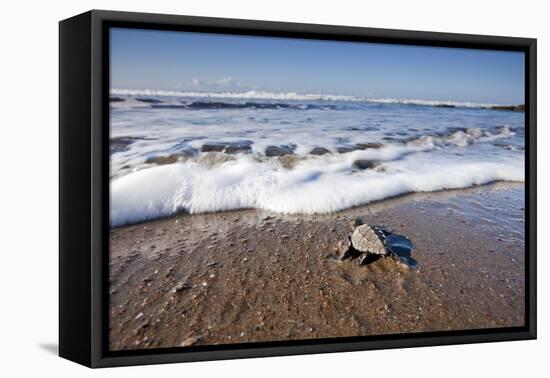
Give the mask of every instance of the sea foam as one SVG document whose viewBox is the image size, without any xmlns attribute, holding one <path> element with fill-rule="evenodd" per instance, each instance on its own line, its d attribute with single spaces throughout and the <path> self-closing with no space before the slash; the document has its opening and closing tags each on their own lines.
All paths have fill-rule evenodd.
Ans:
<svg viewBox="0 0 550 378">
<path fill-rule="evenodd" d="M 311 95 L 258 92 L 217 94 L 180 92 L 115 90 L 111 93 L 122 97 L 113 99 L 110 114 L 110 155 L 111 225 L 118 226 L 169 216 L 179 212 L 198 213 L 253 208 L 285 213 L 304 214 L 332 212 L 410 192 L 425 192 L 474 186 L 495 181 L 524 181 L 524 113 L 479 109 L 479 104 L 462 103 L 463 107 L 410 106 L 409 100 L 383 100 L 373 103 L 349 96 Z M 259 97 L 262 101 L 247 101 Z"/>
<path fill-rule="evenodd" d="M 244 155 L 215 167 L 208 167 L 195 163 L 178 163 L 141 170 L 114 180 L 111 184 L 111 226 L 118 226 L 172 215 L 180 212 L 199 213 L 254 208 L 284 213 L 305 214 L 332 212 L 410 192 L 423 192 L 470 187 L 500 180 L 524 181 L 524 168 L 521 160 L 507 159 L 496 162 L 453 161 L 446 159 L 428 159 L 422 155 L 402 161 L 389 161 L 382 171 L 372 170 L 353 172 L 354 157 L 350 154 L 339 159 L 321 157 L 303 161 L 292 169 L 285 169 L 274 162 L 257 162 L 250 156 Z M 355 158 L 360 157 L 364 151 L 357 151 Z"/>
</svg>

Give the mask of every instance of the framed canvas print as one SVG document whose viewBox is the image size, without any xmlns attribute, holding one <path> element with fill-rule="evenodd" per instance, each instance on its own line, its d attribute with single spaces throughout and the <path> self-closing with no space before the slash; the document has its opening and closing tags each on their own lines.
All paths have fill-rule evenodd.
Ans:
<svg viewBox="0 0 550 378">
<path fill-rule="evenodd" d="M 532 39 L 101 11 L 92 11 L 60 22 L 60 356 L 91 367 L 98 367 L 528 339 L 536 338 L 536 40 Z"/>
</svg>

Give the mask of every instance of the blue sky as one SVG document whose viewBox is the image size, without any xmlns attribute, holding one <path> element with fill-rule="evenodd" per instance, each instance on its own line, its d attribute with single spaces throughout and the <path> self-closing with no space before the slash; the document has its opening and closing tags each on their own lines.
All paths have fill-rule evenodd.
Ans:
<svg viewBox="0 0 550 378">
<path fill-rule="evenodd" d="M 111 32 L 111 87 L 119 89 L 155 89 L 193 91 L 237 91 L 258 90 L 280 92 L 340 94 L 382 98 L 408 98 L 432 100 L 446 100 L 517 104 L 524 102 L 524 53 L 516 52 L 445 48 L 274 38 L 114 28 Z"/>
</svg>

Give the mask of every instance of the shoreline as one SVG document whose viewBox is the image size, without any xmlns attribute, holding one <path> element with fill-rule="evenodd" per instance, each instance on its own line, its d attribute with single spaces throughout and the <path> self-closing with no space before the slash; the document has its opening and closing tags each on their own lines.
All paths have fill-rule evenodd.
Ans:
<svg viewBox="0 0 550 378">
<path fill-rule="evenodd" d="M 410 200 L 416 200 L 429 199 L 433 195 L 445 198 L 478 191 L 493 187 L 518 186 L 524 187 L 524 182 L 506 181 L 497 180 L 495 181 L 463 188 L 437 190 L 426 192 L 407 192 L 388 197 L 363 204 L 352 206 L 346 209 L 331 212 L 319 213 L 278 213 L 268 210 L 253 208 L 245 208 L 197 213 L 189 213 L 186 209 L 173 214 L 157 218 L 140 221 L 135 223 L 113 226 L 110 227 L 110 231 L 140 225 L 145 225 L 159 221 L 174 219 L 183 216 L 201 216 L 215 214 L 219 215 L 224 214 L 230 214 L 234 212 L 246 212 L 251 211 L 268 214 L 273 217 L 293 219 L 298 218 L 321 217 L 337 217 L 341 213 L 350 213 L 357 209 L 368 208 L 372 210 L 396 205 L 398 203 L 406 202 Z"/>
<path fill-rule="evenodd" d="M 519 326 L 524 325 L 524 234 L 522 230 L 524 184 L 497 183 L 466 189 L 404 195 L 330 214 L 302 215 L 285 215 L 252 209 L 191 215 L 185 214 L 111 229 L 110 288 L 111 307 L 110 348 L 114 350 L 272 341 Z M 355 217 L 362 217 L 369 223 L 382 223 L 411 239 L 414 246 L 412 257 L 418 261 L 418 267 L 412 270 L 390 258 L 383 258 L 361 267 L 355 260 L 338 261 L 335 257 L 334 246 L 348 235 Z"/>
</svg>

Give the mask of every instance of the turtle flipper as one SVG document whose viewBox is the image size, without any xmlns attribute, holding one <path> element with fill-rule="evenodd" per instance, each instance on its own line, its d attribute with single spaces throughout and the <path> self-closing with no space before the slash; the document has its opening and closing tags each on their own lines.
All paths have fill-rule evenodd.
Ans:
<svg viewBox="0 0 550 378">
<path fill-rule="evenodd" d="M 351 247 L 345 251 L 340 257 L 340 260 L 344 260 L 353 257 L 354 253 L 353 254 L 353 250 Z"/>
<path fill-rule="evenodd" d="M 377 225 L 371 225 L 372 228 L 376 230 L 379 234 L 384 236 L 385 237 L 389 236 L 389 235 L 393 234 L 393 229 L 388 228 L 382 225 L 381 225 L 375 224 Z"/>
</svg>

